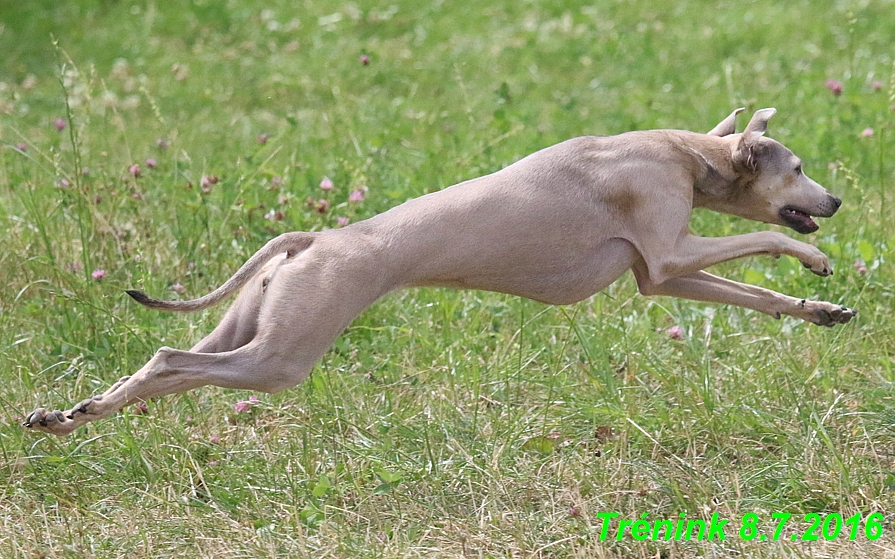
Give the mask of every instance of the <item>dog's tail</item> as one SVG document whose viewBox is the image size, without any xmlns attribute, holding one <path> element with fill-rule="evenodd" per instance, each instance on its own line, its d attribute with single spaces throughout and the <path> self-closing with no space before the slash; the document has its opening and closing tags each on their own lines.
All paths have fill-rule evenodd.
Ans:
<svg viewBox="0 0 895 559">
<path fill-rule="evenodd" d="M 134 290 L 126 290 L 127 294 L 142 305 L 152 309 L 179 312 L 191 312 L 204 309 L 216 304 L 236 291 L 252 278 L 265 263 L 278 254 L 287 253 L 287 258 L 291 258 L 296 254 L 308 248 L 313 242 L 314 234 L 305 232 L 292 232 L 278 236 L 270 241 L 253 255 L 239 270 L 217 289 L 206 295 L 196 299 L 184 301 L 167 301 L 155 299 L 140 291 Z"/>
</svg>

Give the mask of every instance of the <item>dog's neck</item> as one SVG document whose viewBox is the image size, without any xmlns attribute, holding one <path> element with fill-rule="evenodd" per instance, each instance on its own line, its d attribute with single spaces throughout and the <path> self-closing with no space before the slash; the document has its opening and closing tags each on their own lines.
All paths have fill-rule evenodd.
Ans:
<svg viewBox="0 0 895 559">
<path fill-rule="evenodd" d="M 729 204 L 744 184 L 753 178 L 735 170 L 732 160 L 733 143 L 731 139 L 695 133 L 687 133 L 687 137 L 674 144 L 679 151 L 687 154 L 693 179 L 693 207 L 705 208 L 730 214 Z"/>
</svg>

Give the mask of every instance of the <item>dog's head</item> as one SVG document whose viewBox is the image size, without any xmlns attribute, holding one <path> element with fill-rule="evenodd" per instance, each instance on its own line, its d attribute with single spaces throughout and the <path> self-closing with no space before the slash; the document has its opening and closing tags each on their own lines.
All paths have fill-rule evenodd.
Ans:
<svg viewBox="0 0 895 559">
<path fill-rule="evenodd" d="M 800 233 L 811 233 L 819 229 L 812 217 L 831 217 L 838 209 L 842 202 L 804 173 L 801 160 L 790 150 L 775 140 L 764 137 L 768 121 L 777 111 L 769 107 L 756 112 L 742 134 L 735 134 L 734 124 L 735 118 L 743 109 L 736 110 L 708 134 L 729 139 L 731 165 L 736 177 L 723 211 L 745 218 L 789 227 Z"/>
</svg>

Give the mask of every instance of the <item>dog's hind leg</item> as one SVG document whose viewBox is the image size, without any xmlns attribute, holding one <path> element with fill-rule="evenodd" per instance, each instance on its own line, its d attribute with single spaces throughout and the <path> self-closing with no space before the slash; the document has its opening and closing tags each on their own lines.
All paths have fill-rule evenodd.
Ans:
<svg viewBox="0 0 895 559">
<path fill-rule="evenodd" d="M 242 289 L 234 302 L 228 310 L 217 327 L 207 336 L 197 343 L 190 351 L 200 353 L 217 353 L 234 350 L 250 342 L 257 333 L 259 316 L 266 291 L 269 284 L 273 279 L 280 264 L 287 258 L 285 253 L 270 260 Z"/>
<path fill-rule="evenodd" d="M 295 259 L 285 259 L 274 268 L 276 272 L 257 305 L 255 280 L 263 282 L 264 277 L 255 278 L 242 300 L 233 305 L 250 316 L 229 313 L 219 330 L 189 352 L 163 347 L 136 373 L 121 380 L 101 395 L 84 401 L 65 412 L 39 408 L 28 416 L 24 426 L 62 436 L 89 422 L 108 417 L 129 404 L 168 394 L 183 392 L 209 384 L 228 388 L 275 392 L 294 386 L 304 380 L 334 341 L 356 316 L 388 290 L 388 283 L 371 263 L 369 254 L 358 252 L 348 254 L 340 247 L 310 249 Z M 251 340 L 232 349 L 225 349 L 228 344 L 236 345 L 252 334 Z M 248 325 L 239 324 L 241 319 L 252 319 Z"/>
<path fill-rule="evenodd" d="M 101 395 L 85 400 L 66 412 L 50 411 L 40 408 L 31 413 L 25 422 L 25 426 L 60 436 L 66 435 L 86 423 L 110 416 L 130 404 L 169 394 L 182 392 L 210 384 L 231 388 L 262 390 L 284 387 L 285 382 L 270 382 L 271 378 L 294 379 L 295 384 L 307 376 L 314 363 L 299 359 L 284 360 L 281 356 L 268 355 L 258 344 L 250 343 L 232 351 L 217 353 L 199 353 L 163 347 L 158 350 L 154 357 L 132 376 L 124 378 Z"/>
</svg>

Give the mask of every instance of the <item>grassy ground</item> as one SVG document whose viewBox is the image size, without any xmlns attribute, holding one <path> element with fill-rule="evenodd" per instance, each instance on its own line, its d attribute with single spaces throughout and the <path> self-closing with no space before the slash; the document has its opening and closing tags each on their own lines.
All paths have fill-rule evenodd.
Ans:
<svg viewBox="0 0 895 559">
<path fill-rule="evenodd" d="M 635 1 L 586 5 L 531 1 L 363 3 L 210 1 L 130 2 L 0 2 L 0 363 L 0 557 L 540 557 L 895 557 L 895 526 L 884 521 L 881 536 L 794 541 L 809 529 L 805 514 L 889 514 L 895 504 L 895 431 L 892 239 L 893 7 L 892 1 Z M 551 307 L 494 293 L 418 290 L 393 294 L 359 317 L 303 386 L 234 409 L 251 394 L 212 388 L 152 402 L 58 440 L 22 430 L 17 423 L 36 405 L 63 407 L 97 391 L 143 364 L 160 344 L 187 348 L 215 325 L 224 309 L 188 316 L 162 315 L 139 308 L 122 293 L 133 286 L 166 297 L 201 295 L 216 286 L 270 237 L 291 229 L 318 230 L 370 216 L 408 199 L 499 168 L 539 148 L 578 135 L 663 127 L 707 130 L 737 106 L 778 108 L 769 133 L 802 155 L 807 172 L 845 200 L 842 210 L 809 239 L 830 255 L 837 274 L 821 280 L 789 260 L 751 259 L 717 267 L 727 277 L 859 308 L 856 322 L 829 330 L 740 310 L 638 295 L 630 276 L 577 306 Z M 600 541 L 601 510 L 631 519 L 730 518 L 724 542 Z M 793 514 L 780 541 L 746 541 L 737 533 L 744 514 L 757 513 L 765 529 L 775 511 Z M 698 211 L 692 225 L 701 235 L 716 236 L 753 230 L 754 224 Z M 366 191 L 363 202 L 348 202 L 357 189 Z"/>
</svg>

